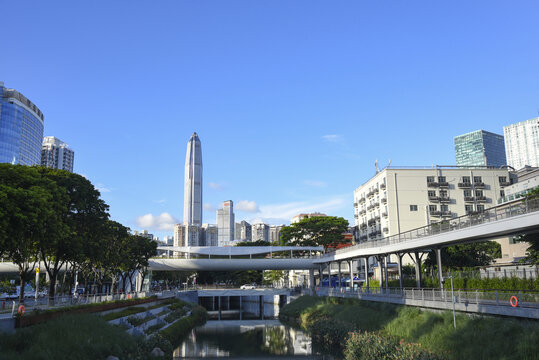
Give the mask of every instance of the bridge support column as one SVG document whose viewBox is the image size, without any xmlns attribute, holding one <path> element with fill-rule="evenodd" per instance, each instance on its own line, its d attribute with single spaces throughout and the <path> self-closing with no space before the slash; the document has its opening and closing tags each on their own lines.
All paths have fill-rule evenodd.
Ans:
<svg viewBox="0 0 539 360">
<path fill-rule="evenodd" d="M 397 253 L 398 268 L 399 284 L 401 291 L 403 287 L 402 269 L 402 258 L 403 254 Z"/>
<path fill-rule="evenodd" d="M 242 320 L 243 306 L 243 296 L 240 295 L 239 300 L 239 314 L 240 320 Z"/>
<path fill-rule="evenodd" d="M 416 286 L 418 289 L 421 288 L 421 282 L 422 278 L 421 269 L 421 257 L 423 257 L 419 255 L 419 252 L 415 251 L 417 252 L 414 252 L 415 272 L 416 274 Z"/>
<path fill-rule="evenodd" d="M 221 320 L 221 296 L 218 296 L 218 320 Z"/>
<path fill-rule="evenodd" d="M 349 271 L 350 283 L 350 287 L 353 288 L 353 280 L 354 276 L 353 267 L 353 260 L 349 260 L 348 263 Z"/>
<path fill-rule="evenodd" d="M 339 261 L 338 264 L 338 282 L 339 280 L 338 288 L 340 289 L 342 285 L 342 281 L 341 264 L 343 262 Z"/>
<path fill-rule="evenodd" d="M 385 287 L 386 293 L 388 290 L 388 272 L 389 256 L 387 255 L 383 257 L 384 261 L 384 273 L 385 283 Z"/>
<path fill-rule="evenodd" d="M 440 289 L 443 289 L 443 280 L 442 267 L 441 252 L 441 248 L 436 248 L 435 250 L 436 254 L 438 270 L 438 275 L 439 285 Z"/>
<path fill-rule="evenodd" d="M 365 262 L 364 273 L 366 285 L 366 291 L 368 294 L 370 290 L 369 287 L 369 277 L 368 272 L 369 262 L 368 264 L 369 257 L 365 257 L 364 260 Z"/>
<path fill-rule="evenodd" d="M 322 263 L 319 267 L 319 287 L 322 287 L 323 285 L 323 267 Z"/>
<path fill-rule="evenodd" d="M 315 286 L 314 269 L 310 269 L 309 272 L 309 288 L 314 290 Z"/>
<path fill-rule="evenodd" d="M 331 267 L 332 263 L 330 261 L 328 264 L 328 287 L 331 288 Z"/>
</svg>

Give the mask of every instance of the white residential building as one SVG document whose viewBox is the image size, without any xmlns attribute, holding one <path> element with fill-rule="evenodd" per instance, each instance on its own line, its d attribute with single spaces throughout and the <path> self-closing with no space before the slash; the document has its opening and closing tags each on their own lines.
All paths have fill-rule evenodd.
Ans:
<svg viewBox="0 0 539 360">
<path fill-rule="evenodd" d="M 269 229 L 269 241 L 273 243 L 276 242 L 280 242 L 280 235 L 281 229 L 285 226 L 283 225 L 271 225 Z"/>
<path fill-rule="evenodd" d="M 174 225 L 174 241 L 173 245 L 177 247 L 181 247 L 185 246 L 185 229 L 183 225 L 184 224 L 179 223 Z"/>
<path fill-rule="evenodd" d="M 223 207 L 217 210 L 218 243 L 220 247 L 225 243 L 234 240 L 234 228 L 235 220 L 234 222 L 233 201 L 229 200 L 223 202 Z"/>
<path fill-rule="evenodd" d="M 313 213 L 309 213 L 311 214 L 303 213 L 299 214 L 295 216 L 291 219 L 291 224 L 296 223 L 297 223 L 302 220 L 309 218 L 316 217 L 323 217 L 328 216 L 325 214 L 317 212 Z"/>
<path fill-rule="evenodd" d="M 209 224 L 205 223 L 200 227 L 201 235 L 200 233 L 201 245 L 199 246 L 218 246 L 218 228 L 217 226 L 213 224 Z"/>
<path fill-rule="evenodd" d="M 517 170 L 518 170 L 526 166 L 539 167 L 539 117 L 524 121 L 504 127 L 505 146 L 507 159 L 507 164 Z"/>
<path fill-rule="evenodd" d="M 253 242 L 258 241 L 262 241 L 269 242 L 269 225 L 262 223 L 257 223 L 259 224 L 255 224 L 251 225 L 252 235 L 252 240 Z"/>
<path fill-rule="evenodd" d="M 462 168 L 437 166 L 432 168 L 388 168 L 384 169 L 354 191 L 354 214 L 359 242 L 375 241 L 429 224 L 483 210 L 496 205 L 499 197 L 504 195 L 504 188 L 510 185 L 510 176 L 507 169 L 478 167 Z"/>
<path fill-rule="evenodd" d="M 42 148 L 41 155 L 41 165 L 45 167 L 64 170 L 71 172 L 73 172 L 74 158 L 74 151 L 70 149 L 68 145 L 57 138 L 52 136 L 48 136 L 43 138 Z"/>
</svg>

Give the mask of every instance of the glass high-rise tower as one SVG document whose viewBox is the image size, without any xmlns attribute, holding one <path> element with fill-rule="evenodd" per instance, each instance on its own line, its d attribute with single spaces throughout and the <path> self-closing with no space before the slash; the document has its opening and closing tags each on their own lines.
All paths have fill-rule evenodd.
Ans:
<svg viewBox="0 0 539 360">
<path fill-rule="evenodd" d="M 41 162 L 41 150 L 43 138 L 44 120 L 43 114 L 36 105 L 16 90 L 5 88 L 3 82 L 0 82 L 0 162 L 5 163 L 28 165 L 39 165 Z"/>
<path fill-rule="evenodd" d="M 454 138 L 456 161 L 456 166 L 487 166 L 498 167 L 507 165 L 506 160 L 504 137 L 500 135 L 482 130 L 479 130 L 458 136 Z"/>
</svg>

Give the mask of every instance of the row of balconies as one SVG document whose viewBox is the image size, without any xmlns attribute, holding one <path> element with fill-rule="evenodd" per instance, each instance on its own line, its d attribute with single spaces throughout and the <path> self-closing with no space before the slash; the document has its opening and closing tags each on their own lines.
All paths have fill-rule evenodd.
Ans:
<svg viewBox="0 0 539 360">
<path fill-rule="evenodd" d="M 438 217 L 448 217 L 452 216 L 452 212 L 450 211 L 431 211 L 430 214 L 431 216 Z"/>
<path fill-rule="evenodd" d="M 450 202 L 450 198 L 446 196 L 429 196 L 429 201 L 434 202 L 439 202 L 446 203 Z"/>
<path fill-rule="evenodd" d="M 428 182 L 427 185 L 427 187 L 432 187 L 436 188 L 438 187 L 443 188 L 447 188 L 449 187 L 449 183 L 447 182 Z"/>
<path fill-rule="evenodd" d="M 458 187 L 461 188 L 470 188 L 472 187 L 472 183 L 470 182 L 461 182 L 463 183 L 458 183 Z M 474 188 L 485 188 L 485 184 L 482 182 L 474 182 L 473 184 Z"/>
<path fill-rule="evenodd" d="M 465 196 L 464 199 L 465 202 L 486 202 L 487 198 L 484 196 Z"/>
</svg>

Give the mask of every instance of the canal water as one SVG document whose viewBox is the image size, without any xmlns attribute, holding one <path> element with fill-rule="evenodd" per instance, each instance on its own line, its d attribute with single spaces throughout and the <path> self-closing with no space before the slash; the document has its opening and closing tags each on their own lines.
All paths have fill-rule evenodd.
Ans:
<svg viewBox="0 0 539 360">
<path fill-rule="evenodd" d="M 302 331 L 283 324 L 276 320 L 228 320 L 214 321 L 210 320 L 205 325 L 195 328 L 191 333 L 174 351 L 174 360 L 181 359 L 214 359 L 218 358 L 239 359 L 309 359 L 338 360 L 339 358 L 316 346 L 312 341 L 310 336 Z"/>
</svg>

